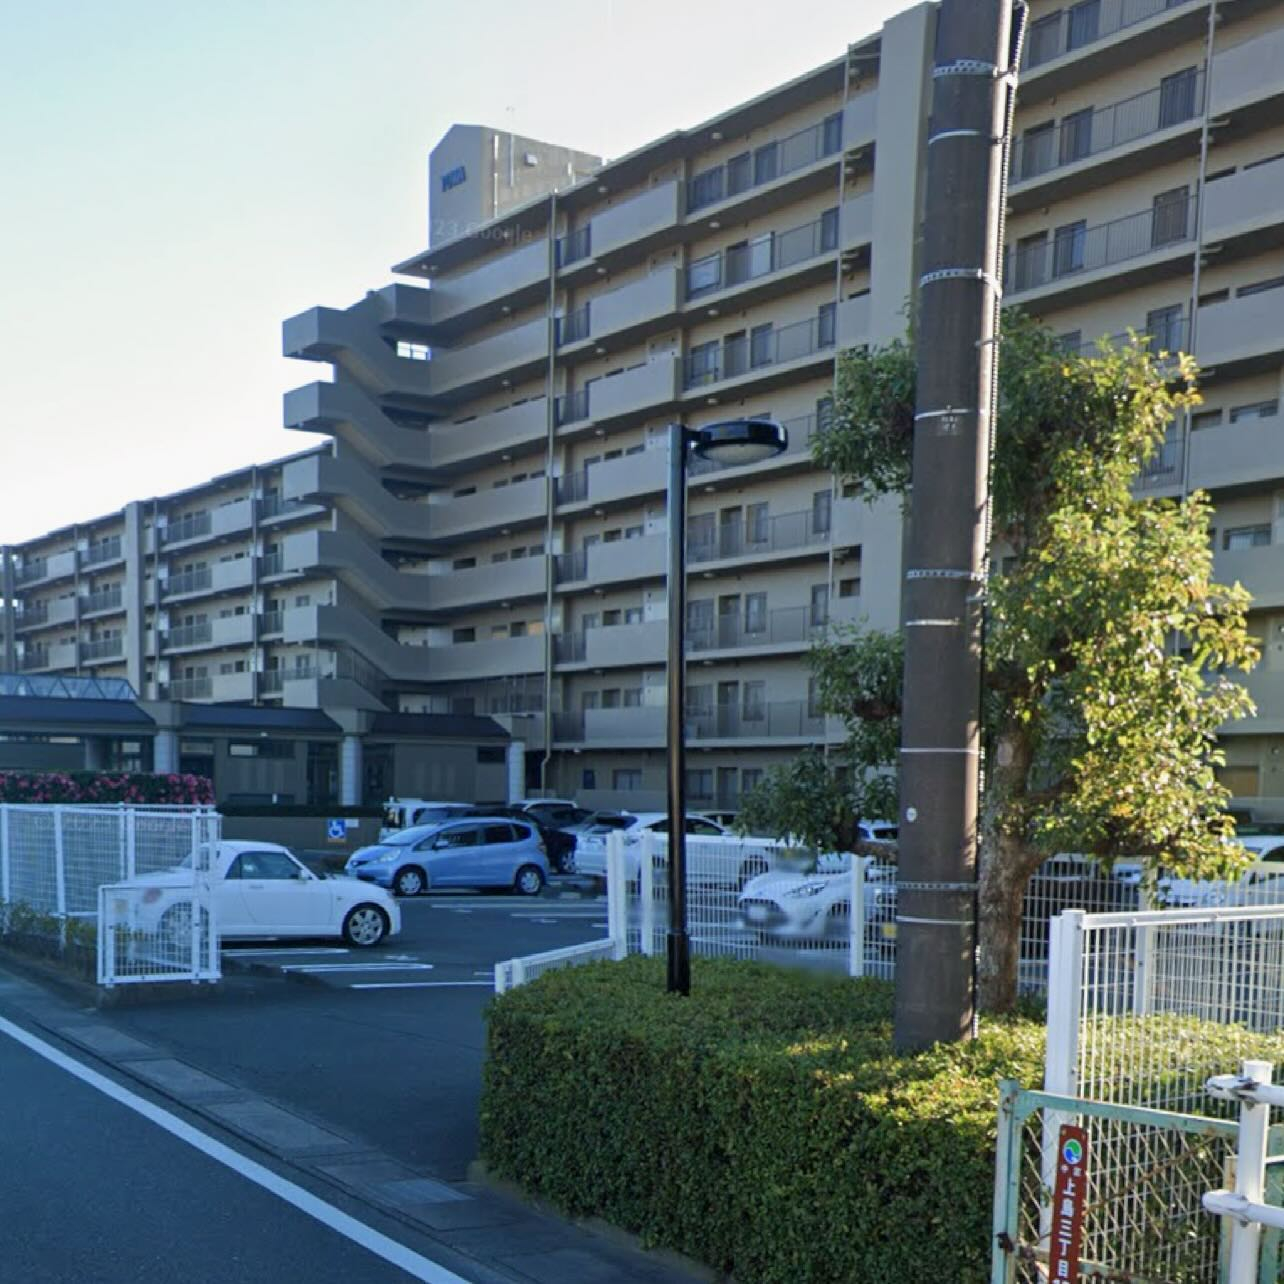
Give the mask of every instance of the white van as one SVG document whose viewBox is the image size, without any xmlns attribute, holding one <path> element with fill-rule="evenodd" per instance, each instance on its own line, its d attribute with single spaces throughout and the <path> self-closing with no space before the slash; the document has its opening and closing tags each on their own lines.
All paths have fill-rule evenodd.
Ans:
<svg viewBox="0 0 1284 1284">
<path fill-rule="evenodd" d="M 473 810 L 472 804 L 457 802 L 444 802 L 419 799 L 400 799 L 393 797 L 384 804 L 383 824 L 378 836 L 381 842 L 407 828 L 440 822 Z"/>
</svg>

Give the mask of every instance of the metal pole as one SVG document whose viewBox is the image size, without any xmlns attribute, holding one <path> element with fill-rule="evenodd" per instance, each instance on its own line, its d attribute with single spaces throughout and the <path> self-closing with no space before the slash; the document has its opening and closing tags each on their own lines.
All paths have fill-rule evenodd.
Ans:
<svg viewBox="0 0 1284 1284">
<path fill-rule="evenodd" d="M 1249 1203 L 1261 1204 L 1264 1198 L 1265 1174 L 1271 1107 L 1241 1098 L 1236 1163 L 1235 1194 Z M 1230 1256 L 1227 1277 L 1228 1284 L 1252 1284 L 1258 1277 L 1261 1237 L 1261 1224 L 1251 1221 L 1232 1222 Z M 1245 1060 L 1241 1065 L 1241 1079 L 1269 1085 L 1274 1067 L 1268 1061 Z"/>
<path fill-rule="evenodd" d="M 1011 0 L 942 0 L 937 26 L 917 351 L 918 369 L 909 542 L 903 595 L 905 646 L 895 1024 L 895 1046 L 906 1051 L 971 1037 L 974 1018 L 975 895 L 980 751 L 980 690 L 990 444 L 1001 231 L 1002 140 L 1006 129 Z"/>
<path fill-rule="evenodd" d="M 685 526 L 687 433 L 684 426 L 675 422 L 668 428 L 668 531 L 669 549 L 667 589 L 668 629 L 667 675 L 667 767 L 669 928 L 667 938 L 667 991 L 687 995 L 690 991 L 690 959 L 686 899 L 684 693 L 685 679 Z"/>
</svg>

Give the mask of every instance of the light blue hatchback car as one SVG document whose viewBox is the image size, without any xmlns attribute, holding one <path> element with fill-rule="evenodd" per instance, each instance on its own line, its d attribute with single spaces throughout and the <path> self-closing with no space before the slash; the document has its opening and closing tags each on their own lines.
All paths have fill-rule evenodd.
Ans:
<svg viewBox="0 0 1284 1284">
<path fill-rule="evenodd" d="M 402 830 L 372 846 L 359 849 L 347 860 L 345 874 L 387 888 L 402 896 L 413 896 L 430 889 L 463 887 L 472 888 L 504 887 L 523 895 L 538 895 L 547 880 L 549 868 L 543 842 L 535 825 L 504 817 L 471 816 Z"/>
</svg>

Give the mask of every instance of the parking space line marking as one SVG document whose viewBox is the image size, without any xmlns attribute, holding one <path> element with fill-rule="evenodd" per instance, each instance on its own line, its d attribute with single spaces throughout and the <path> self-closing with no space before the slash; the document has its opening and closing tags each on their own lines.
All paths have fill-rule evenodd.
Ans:
<svg viewBox="0 0 1284 1284">
<path fill-rule="evenodd" d="M 283 966 L 281 970 L 287 972 L 326 973 L 352 971 L 392 971 L 415 970 L 432 970 L 434 965 L 430 963 L 367 963 L 301 964 Z"/>
<path fill-rule="evenodd" d="M 250 948 L 222 949 L 221 954 L 234 957 L 254 955 L 333 955 L 337 954 L 346 955 L 351 951 L 345 947 L 296 948 L 278 949 L 269 947 L 260 949 Z"/>
<path fill-rule="evenodd" d="M 0 1018 L 0 1032 L 196 1149 L 363 1248 L 427 1284 L 472 1284 L 466 1278 L 410 1249 L 290 1181 L 134 1093 L 7 1020 Z"/>
<path fill-rule="evenodd" d="M 485 987 L 489 988 L 493 986 L 493 981 L 446 981 L 412 982 L 364 983 L 355 983 L 348 988 L 358 990 L 417 988 L 444 988 Z"/>
<path fill-rule="evenodd" d="M 482 970 L 474 971 L 473 975 L 478 976 L 493 977 L 493 969 L 489 970 Z"/>
</svg>

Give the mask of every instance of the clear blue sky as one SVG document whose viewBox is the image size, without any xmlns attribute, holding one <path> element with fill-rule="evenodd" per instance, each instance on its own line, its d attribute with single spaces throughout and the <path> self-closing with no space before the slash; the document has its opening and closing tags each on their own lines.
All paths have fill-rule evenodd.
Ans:
<svg viewBox="0 0 1284 1284">
<path fill-rule="evenodd" d="M 390 279 L 389 266 L 426 245 L 426 158 L 452 121 L 488 123 L 611 158 L 659 134 L 695 123 L 833 57 L 905 5 L 901 0 L 738 0 L 552 0 L 217 0 L 0 0 L 0 543 L 13 542 L 305 446 L 315 439 L 280 427 L 280 393 L 319 376 L 315 367 L 280 357 L 280 323 L 313 303 L 343 307 Z"/>
</svg>

